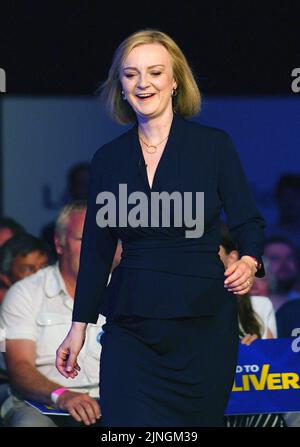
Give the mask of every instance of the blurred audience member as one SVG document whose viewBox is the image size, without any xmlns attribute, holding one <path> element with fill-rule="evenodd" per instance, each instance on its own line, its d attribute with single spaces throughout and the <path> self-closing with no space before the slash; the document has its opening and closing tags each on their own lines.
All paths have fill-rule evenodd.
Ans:
<svg viewBox="0 0 300 447">
<path fill-rule="evenodd" d="M 8 217 L 2 217 L 4 218 L 0 218 L 0 247 L 8 240 L 15 235 L 25 233 L 25 229 L 18 223 L 12 218 Z M 2 279 L 0 273 L 0 305 L 3 300 L 5 294 L 7 290 L 7 287 L 5 283 Z"/>
<path fill-rule="evenodd" d="M 291 300 L 300 298 L 300 292 L 295 287 L 297 283 L 299 272 L 298 262 L 294 246 L 287 238 L 274 236 L 266 239 L 264 246 L 264 257 L 268 262 L 269 270 L 273 280 L 269 282 L 270 296 L 274 307 L 276 311 L 285 303 Z"/>
<path fill-rule="evenodd" d="M 63 200 L 64 204 L 71 203 L 78 200 L 87 200 L 90 175 L 90 164 L 85 162 L 81 162 L 71 167 L 67 174 L 67 186 L 65 195 Z M 47 242 L 51 250 L 51 262 L 55 262 L 57 259 L 57 255 L 55 247 L 54 239 L 55 227 L 55 222 L 53 221 L 44 226 L 41 230 L 40 236 L 43 240 Z"/>
<path fill-rule="evenodd" d="M 80 374 L 71 382 L 59 374 L 55 366 L 56 351 L 70 329 L 76 283 L 79 265 L 82 234 L 86 210 L 86 202 L 78 201 L 63 207 L 56 222 L 55 243 L 59 259 L 58 262 L 15 284 L 9 290 L 2 305 L 0 321 L 6 332 L 6 358 L 12 391 L 11 396 L 2 404 L 1 413 L 6 425 L 16 427 L 40 427 L 64 425 L 76 425 L 81 421 L 88 425 L 100 417 L 100 409 L 95 397 L 99 397 L 99 364 L 100 352 L 99 335 L 106 318 L 100 315 L 97 324 L 88 324 L 87 336 L 79 357 Z M 57 407 L 70 413 L 71 417 L 47 416 L 25 403 L 27 399 Z M 56 404 L 53 394 L 56 390 L 60 390 L 56 398 Z"/>
<path fill-rule="evenodd" d="M 299 232 L 300 224 L 300 175 L 291 173 L 281 176 L 276 187 L 276 197 L 278 208 L 278 220 L 276 224 L 267 226 L 266 229 L 266 236 L 271 236 L 276 235 L 286 237 L 291 241 L 297 252 L 300 256 L 300 230 Z"/>
<path fill-rule="evenodd" d="M 8 217 L 4 217 L 0 218 L 0 246 L 1 246 L 8 240 L 12 237 L 18 234 L 25 233 L 25 229 L 18 223 L 12 218 Z"/>
<path fill-rule="evenodd" d="M 12 237 L 0 248 L 0 272 L 2 281 L 4 282 L 7 288 L 16 282 L 36 272 L 48 264 L 49 254 L 49 248 L 46 243 L 34 236 L 26 233 L 22 233 Z"/>
<path fill-rule="evenodd" d="M 48 264 L 48 248 L 44 242 L 33 236 L 22 231 L 22 227 L 17 225 L 16 230 L 16 234 L 14 235 L 4 243 L 0 249 L 0 274 L 2 281 L 0 304 L 1 304 L 10 286 L 16 282 L 34 273 Z M 0 387 L 0 406 L 8 395 L 9 388 L 4 378 Z M 6 376 L 6 367 L 3 355 L 3 352 L 0 352 L 0 371 L 3 376 L 4 377 Z M 4 333 L 3 328 L 0 331 Z"/>
<path fill-rule="evenodd" d="M 69 170 L 68 174 L 67 183 L 68 195 L 65 202 L 69 202 L 77 200 L 87 200 L 88 196 L 88 191 L 90 176 L 90 164 L 82 162 L 75 165 Z"/>
<path fill-rule="evenodd" d="M 278 336 L 283 337 L 300 336 L 300 299 L 296 299 L 283 304 L 276 314 L 277 323 L 278 331 Z M 293 335 L 293 331 L 298 329 L 297 334 Z"/>
</svg>

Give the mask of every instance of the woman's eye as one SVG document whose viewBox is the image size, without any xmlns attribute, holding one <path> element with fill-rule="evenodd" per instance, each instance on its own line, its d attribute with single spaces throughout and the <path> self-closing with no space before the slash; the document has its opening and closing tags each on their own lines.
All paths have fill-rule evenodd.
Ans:
<svg viewBox="0 0 300 447">
<path fill-rule="evenodd" d="M 133 74 L 126 74 L 125 77 L 130 78 L 134 76 Z"/>
<path fill-rule="evenodd" d="M 161 72 L 155 72 L 151 73 L 152 75 L 157 76 L 161 74 Z"/>
</svg>

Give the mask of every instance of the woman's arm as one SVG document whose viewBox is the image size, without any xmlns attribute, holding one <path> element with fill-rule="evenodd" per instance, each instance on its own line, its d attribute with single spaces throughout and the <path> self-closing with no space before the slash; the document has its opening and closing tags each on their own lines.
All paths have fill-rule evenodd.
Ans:
<svg viewBox="0 0 300 447">
<path fill-rule="evenodd" d="M 117 244 L 118 238 L 114 236 L 108 227 L 102 228 L 98 227 L 96 220 L 97 211 L 96 202 L 97 195 L 101 192 L 101 170 L 103 169 L 101 149 L 96 152 L 93 158 L 91 165 L 91 176 L 89 188 L 89 193 L 86 216 L 84 225 L 81 248 L 79 269 L 76 286 L 72 319 L 72 325 L 68 334 L 56 352 L 56 367 L 61 374 L 65 377 L 75 378 L 80 370 L 77 360 L 78 355 L 85 341 L 86 329 L 87 323 L 97 323 L 99 312 L 98 310 L 101 298 L 107 284 L 110 271 Z"/>
<path fill-rule="evenodd" d="M 56 368 L 64 377 L 68 378 L 70 377 L 74 379 L 78 374 L 81 369 L 77 361 L 77 358 L 80 351 L 81 350 L 85 340 L 87 323 L 79 322 L 73 322 L 69 332 L 66 337 L 57 350 L 56 355 Z"/>
<path fill-rule="evenodd" d="M 97 225 L 96 216 L 99 207 L 96 203 L 97 195 L 105 188 L 101 182 L 101 172 L 105 168 L 104 159 L 102 152 L 103 148 L 96 152 L 91 163 L 91 176 L 87 209 L 83 232 L 79 270 L 77 280 L 73 313 L 72 320 L 75 322 L 96 323 L 99 315 L 98 309 L 100 301 L 106 287 L 116 248 L 118 239 L 112 232 L 109 227 L 101 228 Z"/>
<path fill-rule="evenodd" d="M 255 276 L 262 277 L 265 275 L 264 267 L 262 261 L 264 235 L 265 221 L 258 210 L 251 192 L 240 160 L 237 152 L 229 135 L 225 134 L 221 142 L 218 146 L 218 191 L 227 217 L 229 230 L 232 237 L 236 244 L 240 256 L 251 256 L 256 258 L 262 265 L 260 269 L 255 272 Z"/>
</svg>

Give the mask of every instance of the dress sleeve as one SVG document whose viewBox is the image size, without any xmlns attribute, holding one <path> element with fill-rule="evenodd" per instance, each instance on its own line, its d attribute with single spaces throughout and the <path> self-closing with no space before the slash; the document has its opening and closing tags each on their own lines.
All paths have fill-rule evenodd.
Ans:
<svg viewBox="0 0 300 447">
<path fill-rule="evenodd" d="M 256 277 L 265 277 L 265 270 L 262 260 L 264 236 L 265 220 L 259 212 L 256 205 L 248 184 L 239 156 L 229 135 L 225 133 L 225 141 L 219 145 L 218 160 L 218 190 L 227 218 L 227 222 L 230 233 L 237 247 L 240 256 L 248 255 L 256 257 L 258 261 L 262 263 L 261 268 L 255 274 Z"/>
<path fill-rule="evenodd" d="M 98 308 L 107 284 L 118 240 L 109 227 L 101 228 L 97 225 L 96 216 L 98 209 L 96 205 L 96 197 L 101 191 L 101 168 L 103 169 L 100 156 L 101 149 L 95 153 L 91 163 L 91 174 L 86 216 L 84 225 L 80 257 L 80 262 L 75 293 L 72 321 L 91 323 L 96 323 L 99 315 Z"/>
</svg>

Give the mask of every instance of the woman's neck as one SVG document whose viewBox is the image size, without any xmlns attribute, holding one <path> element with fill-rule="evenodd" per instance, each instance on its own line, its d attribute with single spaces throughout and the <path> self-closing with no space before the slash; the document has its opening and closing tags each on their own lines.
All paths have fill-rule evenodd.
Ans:
<svg viewBox="0 0 300 447">
<path fill-rule="evenodd" d="M 147 119 L 138 119 L 138 124 L 139 132 L 143 137 L 146 141 L 154 144 L 166 137 L 169 133 L 173 118 L 173 110 L 165 112 L 163 115 Z"/>
</svg>

